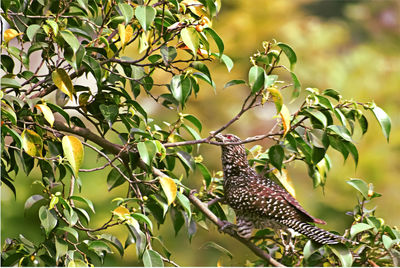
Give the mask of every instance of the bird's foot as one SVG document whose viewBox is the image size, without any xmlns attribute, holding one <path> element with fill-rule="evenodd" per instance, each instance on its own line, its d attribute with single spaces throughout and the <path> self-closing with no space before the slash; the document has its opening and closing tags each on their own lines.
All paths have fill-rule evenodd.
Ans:
<svg viewBox="0 0 400 268">
<path fill-rule="evenodd" d="M 222 221 L 223 225 L 219 227 L 219 231 L 222 232 L 223 232 L 233 235 L 236 231 L 237 226 L 234 224 L 228 221 L 224 220 Z"/>
<path fill-rule="evenodd" d="M 224 203 L 225 201 L 224 197 L 217 197 L 213 199 L 208 202 L 207 201 L 207 206 L 209 207 L 218 202 Z"/>
<path fill-rule="evenodd" d="M 284 253 L 287 254 L 293 254 L 297 251 L 295 251 L 295 247 L 291 236 L 290 233 L 287 235 L 287 239 L 286 240 L 284 236 L 282 231 L 281 233 L 280 231 L 280 236 L 282 243 L 284 247 Z"/>
</svg>

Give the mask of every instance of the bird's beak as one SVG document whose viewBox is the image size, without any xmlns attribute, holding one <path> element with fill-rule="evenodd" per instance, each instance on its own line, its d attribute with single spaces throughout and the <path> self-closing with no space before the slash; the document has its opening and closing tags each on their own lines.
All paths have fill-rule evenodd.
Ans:
<svg viewBox="0 0 400 268">
<path fill-rule="evenodd" d="M 224 136 L 220 133 L 217 134 L 213 137 L 217 140 L 216 141 L 220 142 L 224 142 Z"/>
</svg>

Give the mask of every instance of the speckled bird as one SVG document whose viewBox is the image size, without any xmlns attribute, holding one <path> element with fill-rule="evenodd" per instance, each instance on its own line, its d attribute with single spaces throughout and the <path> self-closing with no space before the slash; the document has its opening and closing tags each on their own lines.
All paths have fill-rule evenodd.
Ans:
<svg viewBox="0 0 400 268">
<path fill-rule="evenodd" d="M 307 212 L 289 192 L 270 179 L 261 176 L 249 165 L 246 154 L 244 144 L 236 144 L 242 141 L 237 136 L 230 134 L 224 135 L 218 134 L 214 137 L 218 142 L 222 142 L 222 163 L 224 175 L 224 196 L 226 203 L 234 209 L 237 219 L 237 231 L 239 236 L 248 239 L 252 236 L 253 229 L 271 228 L 275 230 L 286 230 L 291 229 L 306 236 L 315 241 L 322 244 L 335 244 L 346 241 L 353 242 L 343 237 L 334 234 L 314 226 L 308 223 L 325 224 L 323 220 L 314 217 Z"/>
</svg>

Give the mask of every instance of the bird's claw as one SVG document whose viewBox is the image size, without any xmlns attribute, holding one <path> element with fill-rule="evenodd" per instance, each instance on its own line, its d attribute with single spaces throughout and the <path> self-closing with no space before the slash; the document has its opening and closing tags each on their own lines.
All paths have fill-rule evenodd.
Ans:
<svg viewBox="0 0 400 268">
<path fill-rule="evenodd" d="M 228 234 L 233 234 L 235 232 L 236 226 L 236 225 L 228 221 L 224 220 L 222 221 L 223 225 L 219 227 L 219 231 L 221 232 L 230 233 Z"/>
</svg>

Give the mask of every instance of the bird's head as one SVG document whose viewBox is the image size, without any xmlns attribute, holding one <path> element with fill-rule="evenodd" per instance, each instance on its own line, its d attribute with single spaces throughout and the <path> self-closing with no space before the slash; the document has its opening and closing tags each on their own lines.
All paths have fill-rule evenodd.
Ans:
<svg viewBox="0 0 400 268">
<path fill-rule="evenodd" d="M 222 151 L 222 160 L 224 166 L 228 165 L 234 167 L 244 166 L 248 165 L 246 153 L 245 148 L 243 144 L 234 144 L 242 141 L 241 139 L 235 135 L 231 134 L 223 134 L 219 133 L 213 137 L 215 137 L 216 141 L 223 143 L 225 144 L 221 145 Z"/>
</svg>

